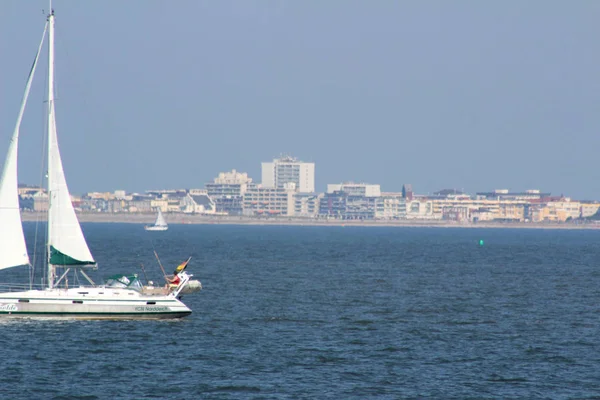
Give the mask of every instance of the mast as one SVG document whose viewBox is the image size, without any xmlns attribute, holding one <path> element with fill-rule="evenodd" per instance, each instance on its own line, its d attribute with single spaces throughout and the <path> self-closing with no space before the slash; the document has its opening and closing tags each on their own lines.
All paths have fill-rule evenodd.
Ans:
<svg viewBox="0 0 600 400">
<path fill-rule="evenodd" d="M 79 268 L 87 266 L 97 266 L 90 252 L 77 217 L 72 203 L 65 176 L 58 143 L 55 112 L 54 78 L 55 70 L 55 20 L 54 13 L 52 9 L 48 17 L 49 34 L 48 59 L 48 119 L 47 123 L 48 133 L 48 178 L 47 182 L 48 188 L 48 245 L 47 249 L 48 257 L 48 287 L 53 288 L 63 279 L 70 268 Z M 56 281 L 57 274 L 56 269 L 60 267 L 68 270 Z"/>
<path fill-rule="evenodd" d="M 52 8 L 52 1 L 50 0 L 50 13 L 48 16 L 47 20 L 49 36 L 48 49 L 48 119 L 47 123 L 48 133 L 48 170 L 50 170 L 51 152 L 51 142 L 52 134 L 55 126 L 54 93 L 54 22 L 55 24 L 54 11 Z M 53 289 L 55 277 L 55 267 L 50 263 L 51 249 L 49 240 L 47 246 L 48 268 L 48 287 Z M 50 173 L 48 173 L 48 207 L 50 210 L 52 199 L 52 194 L 50 191 Z M 50 238 L 51 232 L 51 225 L 49 220 L 47 226 L 47 237 Z"/>
</svg>

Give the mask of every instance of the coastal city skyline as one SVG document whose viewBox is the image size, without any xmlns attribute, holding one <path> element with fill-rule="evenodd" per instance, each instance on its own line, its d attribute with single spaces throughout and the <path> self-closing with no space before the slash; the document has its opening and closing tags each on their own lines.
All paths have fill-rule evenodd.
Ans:
<svg viewBox="0 0 600 400">
<path fill-rule="evenodd" d="M 580 199 L 600 199 L 596 149 L 600 144 L 600 116 L 597 112 L 600 96 L 597 6 L 594 2 L 460 3 L 384 2 L 213 2 L 179 1 L 176 7 L 166 7 L 160 2 L 137 1 L 102 3 L 55 0 L 58 27 L 56 103 L 59 138 L 70 188 L 75 193 L 124 189 L 141 192 L 149 188 L 202 186 L 218 173 L 235 168 L 257 178 L 261 170 L 256 160 L 267 160 L 285 150 L 318 165 L 316 187 L 323 190 L 329 182 L 379 182 L 387 191 L 399 191 L 407 181 L 426 194 L 449 186 L 469 193 L 496 188 L 519 190 L 535 188 Z M 19 101 L 39 37 L 47 1 L 5 1 L 5 23 L 0 28 L 0 36 L 20 39 L 2 41 L 4 79 L 0 93 L 0 153 L 5 153 L 18 111 Z M 18 167 L 23 182 L 39 183 L 44 170 L 40 161 L 44 98 L 43 79 L 35 79 L 22 126 L 19 154 L 28 155 Z M 41 59 L 39 68 L 43 77 L 46 60 Z"/>
<path fill-rule="evenodd" d="M 254 176 L 247 171 L 239 170 L 235 168 L 231 168 L 227 170 L 216 172 L 210 180 L 201 184 L 192 184 L 191 182 L 186 185 L 177 187 L 173 186 L 155 187 L 144 188 L 143 190 L 132 190 L 129 188 L 118 187 L 107 190 L 92 190 L 79 193 L 73 191 L 72 195 L 77 196 L 81 196 L 91 192 L 122 192 L 130 194 L 137 194 L 162 191 L 186 191 L 198 189 L 206 189 L 206 185 L 209 185 L 221 175 L 226 174 L 243 174 L 252 182 L 256 185 L 263 186 L 271 186 L 275 183 L 272 181 L 265 181 L 265 166 L 273 167 L 272 165 L 282 160 L 295 163 L 312 165 L 309 174 L 310 183 L 308 183 L 310 190 L 298 190 L 302 192 L 310 192 L 319 193 L 326 192 L 329 185 L 346 184 L 351 184 L 374 185 L 380 186 L 381 190 L 387 192 L 401 192 L 406 184 L 410 185 L 419 195 L 424 196 L 434 195 L 442 191 L 453 191 L 457 193 L 468 195 L 475 195 L 476 193 L 493 192 L 494 190 L 507 191 L 514 193 L 532 191 L 539 191 L 543 193 L 552 194 L 561 197 L 567 197 L 583 201 L 600 201 L 600 199 L 584 198 L 578 198 L 571 196 L 563 191 L 557 192 L 546 191 L 536 187 L 516 188 L 511 186 L 497 187 L 484 187 L 471 192 L 467 191 L 463 187 L 442 186 L 432 191 L 425 192 L 419 189 L 419 183 L 414 183 L 400 182 L 398 190 L 395 188 L 391 190 L 383 185 L 379 182 L 371 181 L 361 181 L 354 179 L 349 179 L 336 182 L 328 182 L 322 187 L 317 187 L 316 183 L 318 180 L 318 170 L 315 163 L 306 161 L 294 156 L 292 153 L 280 153 L 277 157 L 273 157 L 271 161 L 264 161 L 258 162 L 259 173 Z M 44 189 L 43 185 L 34 184 L 29 182 L 19 182 L 20 187 L 40 187 Z"/>
<path fill-rule="evenodd" d="M 234 217 L 299 219 L 316 221 L 321 220 L 404 221 L 476 223 L 482 222 L 503 223 L 589 223 L 599 218 L 600 201 L 574 199 L 563 194 L 557 195 L 537 189 L 514 191 L 507 189 L 496 189 L 469 194 L 457 189 L 443 189 L 430 194 L 419 193 L 410 183 L 402 185 L 402 191 L 385 191 L 380 184 L 352 182 L 329 183 L 325 191 L 318 191 L 315 187 L 315 163 L 305 162 L 290 155 L 283 155 L 278 158 L 261 163 L 261 180 L 255 180 L 245 172 L 233 170 L 221 172 L 210 182 L 201 187 L 171 188 L 154 188 L 140 193 L 118 190 L 111 192 L 90 192 L 70 198 L 73 206 L 78 212 L 140 215 L 159 212 L 177 215 L 187 214 L 223 218 Z M 42 189 L 21 184 L 19 191 L 20 209 L 27 211 L 44 212 L 48 210 L 48 193 Z"/>
</svg>

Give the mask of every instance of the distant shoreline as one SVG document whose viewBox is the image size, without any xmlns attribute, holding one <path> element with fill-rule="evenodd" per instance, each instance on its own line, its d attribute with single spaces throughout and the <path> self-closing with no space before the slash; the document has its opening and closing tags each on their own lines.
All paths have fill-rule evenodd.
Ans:
<svg viewBox="0 0 600 400">
<path fill-rule="evenodd" d="M 465 223 L 449 221 L 439 221 L 429 220 L 425 221 L 409 220 L 396 220 L 392 221 L 384 220 L 328 220 L 293 218 L 280 217 L 276 218 L 271 217 L 267 218 L 238 216 L 215 216 L 184 214 L 164 214 L 167 224 L 216 224 L 239 225 L 281 225 L 304 226 L 354 226 L 377 227 L 420 227 L 443 228 L 497 228 L 512 229 L 516 228 L 533 229 L 600 229 L 600 223 L 559 223 L 491 222 Z M 117 223 L 152 224 L 156 218 L 155 213 L 92 213 L 86 212 L 77 214 L 80 222 L 87 223 Z M 22 212 L 22 220 L 30 222 L 45 219 L 45 213 Z"/>
</svg>

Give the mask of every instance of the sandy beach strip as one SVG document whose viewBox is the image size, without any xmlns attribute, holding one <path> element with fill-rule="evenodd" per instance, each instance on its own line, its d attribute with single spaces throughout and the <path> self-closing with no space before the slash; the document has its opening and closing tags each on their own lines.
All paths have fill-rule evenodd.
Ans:
<svg viewBox="0 0 600 400">
<path fill-rule="evenodd" d="M 441 228 L 514 228 L 537 229 L 600 229 L 600 223 L 589 222 L 585 223 L 576 222 L 554 223 L 550 222 L 542 223 L 520 222 L 483 222 L 471 223 L 448 221 L 430 220 L 345 220 L 275 217 L 217 216 L 175 213 L 164 213 L 165 218 L 168 224 L 218 224 L 241 225 L 285 225 L 308 226 L 335 226 L 339 227 L 352 226 L 377 227 L 418 227 Z M 156 218 L 155 213 L 99 213 L 83 212 L 77 214 L 80 222 L 87 223 L 118 223 L 153 224 Z M 45 221 L 46 213 L 22 212 L 22 221 Z"/>
</svg>

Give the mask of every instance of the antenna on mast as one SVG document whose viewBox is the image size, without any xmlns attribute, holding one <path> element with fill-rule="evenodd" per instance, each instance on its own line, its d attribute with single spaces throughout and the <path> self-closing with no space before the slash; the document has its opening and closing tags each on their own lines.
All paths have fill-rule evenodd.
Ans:
<svg viewBox="0 0 600 400">
<path fill-rule="evenodd" d="M 52 0 L 49 0 L 49 14 L 47 14 L 48 20 L 49 18 L 49 17 L 54 15 L 54 11 L 52 7 Z M 42 10 L 43 13 L 45 13 L 45 10 Z"/>
</svg>

